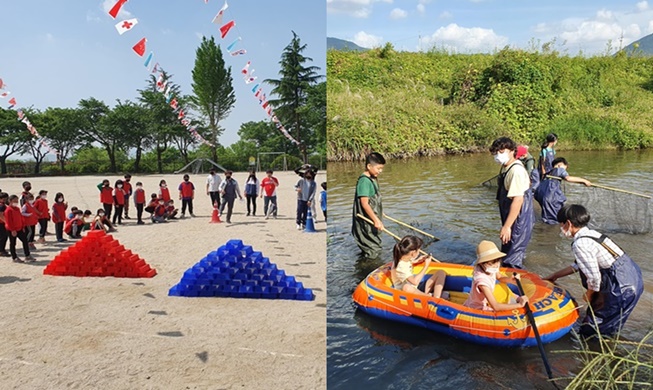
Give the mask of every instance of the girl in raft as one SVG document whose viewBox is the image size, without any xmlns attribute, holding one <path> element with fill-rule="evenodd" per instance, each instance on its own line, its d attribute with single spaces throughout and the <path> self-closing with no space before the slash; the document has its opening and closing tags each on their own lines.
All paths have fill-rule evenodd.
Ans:
<svg viewBox="0 0 653 390">
<path fill-rule="evenodd" d="M 435 298 L 440 298 L 444 284 L 446 273 L 440 270 L 429 278 L 422 286 L 420 284 L 428 269 L 431 260 L 431 256 L 426 255 L 419 257 L 419 250 L 424 242 L 418 237 L 409 235 L 402 238 L 393 248 L 393 257 L 394 261 L 391 270 L 391 277 L 394 288 L 411 293 L 427 295 L 432 291 Z M 425 262 L 422 271 L 416 275 L 413 274 L 413 265 L 421 262 Z M 417 288 L 423 286 L 423 291 Z"/>
<path fill-rule="evenodd" d="M 611 336 L 619 332 L 634 308 L 643 292 L 643 282 L 641 270 L 635 262 L 618 246 L 611 239 L 596 231 L 586 228 L 591 219 L 588 211 L 581 205 L 566 205 L 559 212 L 557 216 L 561 231 L 567 238 L 573 238 L 572 249 L 575 259 L 575 263 L 544 278 L 554 283 L 559 278 L 580 271 L 582 285 L 587 289 L 584 298 L 590 306 L 580 328 L 580 333 L 585 336 L 591 336 L 597 333 L 606 336 Z"/>
<path fill-rule="evenodd" d="M 564 157 L 559 157 L 554 159 L 552 163 L 553 169 L 547 172 L 534 194 L 535 198 L 541 206 L 542 211 L 541 214 L 543 221 L 548 224 L 557 224 L 557 214 L 567 200 L 562 190 L 560 181 L 563 180 L 574 183 L 581 183 L 588 187 L 591 186 L 591 182 L 581 177 L 570 176 L 567 171 L 569 165 Z"/>
<path fill-rule="evenodd" d="M 487 241 L 481 241 L 477 248 L 477 259 L 473 274 L 473 280 L 469 296 L 463 306 L 481 310 L 492 310 L 496 311 L 518 309 L 524 306 L 528 301 L 527 295 L 521 296 L 516 299 L 516 303 L 510 303 L 506 304 L 497 302 L 494 295 L 494 289 L 496 281 L 504 283 L 512 282 L 515 278 L 519 278 L 518 274 L 513 277 L 505 277 L 499 271 L 501 259 L 507 255 L 501 252 L 493 242 Z"/>
</svg>

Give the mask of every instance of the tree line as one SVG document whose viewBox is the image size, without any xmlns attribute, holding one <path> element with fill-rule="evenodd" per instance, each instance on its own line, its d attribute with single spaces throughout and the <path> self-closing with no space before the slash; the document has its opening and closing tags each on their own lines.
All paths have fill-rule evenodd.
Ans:
<svg viewBox="0 0 653 390">
<path fill-rule="evenodd" d="M 75 108 L 49 107 L 43 110 L 24 108 L 23 112 L 51 148 L 57 150 L 56 164 L 43 165 L 49 150 L 35 139 L 18 119 L 14 110 L 0 108 L 0 173 L 7 174 L 10 158 L 31 157 L 30 161 L 13 165 L 30 165 L 30 173 L 37 174 L 45 173 L 154 172 L 164 173 L 177 169 L 199 157 L 211 158 L 223 166 L 238 170 L 247 169 L 250 157 L 262 152 L 284 152 L 293 163 L 307 162 L 311 155 L 313 159 L 326 155 L 326 86 L 317 72 L 320 68 L 305 64 L 313 60 L 302 55 L 307 45 L 302 45 L 298 36 L 293 31 L 293 39 L 281 55 L 279 80 L 264 80 L 274 87 L 271 92 L 276 96 L 269 101 L 280 119 L 301 145 L 295 145 L 290 143 L 270 120 L 242 123 L 238 131 L 239 139 L 235 144 L 225 147 L 218 141 L 223 132 L 220 122 L 228 116 L 236 101 L 230 67 L 225 66 L 220 48 L 212 38 L 204 38 L 196 52 L 191 95 L 182 94 L 179 86 L 173 83 L 173 75 L 163 72 L 163 78 L 167 80 L 168 94 L 175 97 L 179 105 L 191 113 L 191 124 L 213 147 L 201 143 L 181 124 L 177 114 L 170 106 L 169 101 L 157 85 L 157 77 L 150 75 L 134 101 L 118 99 L 113 107 L 93 97 L 81 99 Z"/>
</svg>

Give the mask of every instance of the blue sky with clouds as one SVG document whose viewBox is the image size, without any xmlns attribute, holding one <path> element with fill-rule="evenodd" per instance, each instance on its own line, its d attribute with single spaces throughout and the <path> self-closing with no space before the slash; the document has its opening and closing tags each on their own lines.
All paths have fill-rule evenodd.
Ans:
<svg viewBox="0 0 653 390">
<path fill-rule="evenodd" d="M 147 37 L 147 51 L 154 51 L 154 59 L 173 75 L 173 81 L 181 86 L 182 93 L 191 94 L 191 76 L 196 50 L 202 36 L 214 35 L 223 48 L 226 64 L 231 65 L 237 102 L 230 116 L 222 124 L 226 130 L 220 141 L 226 146 L 238 140 L 237 131 L 242 122 L 268 119 L 250 92 L 253 84 L 246 85 L 238 74 L 249 59 L 259 80 L 278 77 L 281 50 L 292 40 L 292 29 L 298 34 L 302 42 L 308 45 L 305 55 L 313 58 L 314 64 L 322 69 L 321 74 L 326 74 L 326 9 L 323 1 L 287 0 L 268 1 L 236 0 L 229 2 L 224 21 L 235 20 L 237 25 L 222 42 L 218 26 L 210 22 L 223 4 L 223 0 L 176 0 L 155 1 L 133 0 L 127 2 L 115 21 L 106 12 L 117 0 L 69 0 L 63 1 L 41 0 L 19 1 L 0 0 L 3 38 L 0 42 L 0 75 L 21 107 L 75 107 L 79 100 L 93 96 L 113 106 L 116 100 L 137 99 L 137 90 L 144 87 L 148 73 L 143 65 L 144 60 L 132 52 L 131 47 L 143 37 Z M 243 39 L 241 47 L 248 51 L 246 56 L 230 57 L 224 48 L 239 36 Z M 139 24 L 121 36 L 113 25 L 124 18 L 138 18 Z M 263 86 L 268 93 L 271 87 Z"/>
<path fill-rule="evenodd" d="M 610 41 L 615 48 L 626 45 L 653 32 L 653 1 L 581 0 L 550 0 L 546 1 L 518 0 L 327 0 L 327 36 L 350 40 L 364 47 L 376 47 L 390 41 L 397 49 L 412 51 L 427 50 L 434 47 L 462 53 L 490 52 L 508 45 L 520 48 L 529 48 L 531 41 L 543 43 L 556 39 L 556 49 L 574 56 L 581 52 L 588 55 L 605 53 Z"/>
</svg>

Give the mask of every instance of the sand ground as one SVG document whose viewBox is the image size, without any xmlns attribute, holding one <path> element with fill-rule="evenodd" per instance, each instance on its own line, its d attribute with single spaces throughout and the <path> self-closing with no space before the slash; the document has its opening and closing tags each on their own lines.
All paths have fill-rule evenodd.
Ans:
<svg viewBox="0 0 653 390">
<path fill-rule="evenodd" d="M 35 264 L 17 264 L 0 257 L 0 306 L 2 310 L 0 340 L 0 389 L 317 389 L 326 387 L 326 226 L 320 213 L 316 227 L 319 233 L 303 233 L 295 229 L 296 196 L 293 187 L 299 177 L 291 172 L 278 172 L 279 218 L 266 220 L 262 216 L 246 217 L 246 203 L 236 202 L 231 224 L 208 224 L 212 209 L 205 191 L 205 174 L 190 176 L 196 186 L 195 217 L 157 225 L 135 225 L 135 219 L 125 222 L 113 236 L 157 270 L 158 276 L 143 279 L 46 276 L 42 274 L 44 268 L 65 245 L 53 243 L 54 236 L 47 236 L 50 245 L 37 245 Z M 317 298 L 313 301 L 264 300 L 258 299 L 167 297 L 168 289 L 179 281 L 184 271 L 230 239 L 241 239 L 313 290 Z M 57 191 L 63 192 L 70 207 L 95 210 L 100 207 L 97 184 L 105 177 L 114 183 L 118 176 L 31 178 L 33 192 L 47 188 L 51 203 Z M 164 178 L 173 189 L 181 182 L 182 175 L 133 176 L 132 183 L 142 181 L 147 194 L 157 191 L 159 179 Z M 5 192 L 20 194 L 22 179 L 0 179 L 0 187 Z M 237 173 L 233 176 L 243 188 L 246 173 Z M 326 179 L 321 172 L 316 179 L 318 184 Z M 258 199 L 258 214 L 262 214 L 262 199 Z M 50 224 L 48 230 L 54 233 L 54 226 Z M 130 215 L 135 218 L 133 206 Z"/>
</svg>

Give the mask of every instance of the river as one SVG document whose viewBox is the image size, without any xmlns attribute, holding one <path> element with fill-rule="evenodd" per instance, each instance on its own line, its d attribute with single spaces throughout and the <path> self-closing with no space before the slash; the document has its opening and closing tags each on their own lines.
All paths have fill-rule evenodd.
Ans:
<svg viewBox="0 0 653 390">
<path fill-rule="evenodd" d="M 362 171 L 363 163 L 329 163 L 328 200 L 329 214 L 327 256 L 328 260 L 327 355 L 328 389 L 382 388 L 395 389 L 435 389 L 550 388 L 537 348 L 519 349 L 504 349 L 478 346 L 429 331 L 372 317 L 356 311 L 351 296 L 358 283 L 379 264 L 357 262 L 358 249 L 350 233 L 352 204 L 356 180 Z M 379 178 L 385 213 L 435 235 L 440 241 L 428 243 L 425 250 L 443 262 L 473 264 L 477 242 L 487 238 L 497 243 L 500 223 L 494 190 L 479 185 L 498 172 L 499 167 L 488 154 L 449 156 L 389 162 Z M 616 151 L 576 152 L 559 151 L 558 155 L 568 159 L 570 175 L 580 176 L 599 184 L 653 195 L 653 151 L 620 152 Z M 650 329 L 653 310 L 653 265 L 650 249 L 653 245 L 653 233 L 631 234 L 615 231 L 609 235 L 642 267 L 646 290 L 621 334 L 629 340 L 639 340 Z M 558 227 L 537 221 L 524 266 L 529 270 L 544 276 L 573 262 L 569 240 L 560 236 Z M 545 347 L 555 376 L 568 376 L 578 369 L 578 356 L 570 351 L 579 349 L 576 341 L 569 335 Z M 605 207 L 627 207 L 641 201 L 639 197 L 623 196 L 606 190 Z M 574 275 L 558 281 L 580 300 L 583 289 Z M 583 189 L 570 184 L 566 186 L 569 201 L 579 200 Z M 385 220 L 386 228 L 402 237 L 411 231 Z M 392 237 L 383 237 L 386 263 L 391 260 Z M 639 218 L 651 218 L 640 211 Z M 622 200 L 623 204 L 615 205 L 614 199 Z"/>
</svg>

